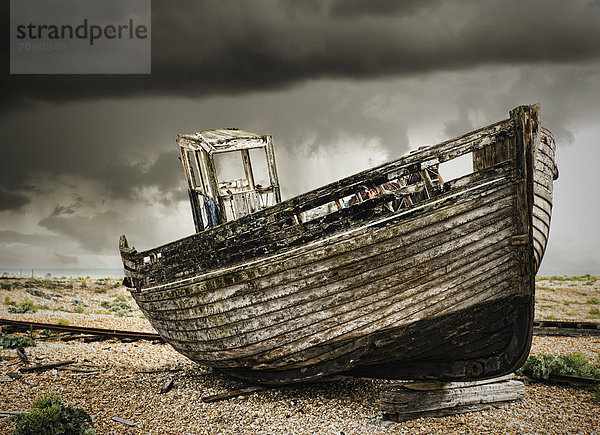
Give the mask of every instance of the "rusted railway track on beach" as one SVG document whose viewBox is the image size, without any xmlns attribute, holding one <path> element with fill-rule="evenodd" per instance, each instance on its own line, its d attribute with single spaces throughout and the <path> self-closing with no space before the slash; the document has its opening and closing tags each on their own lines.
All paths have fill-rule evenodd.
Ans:
<svg viewBox="0 0 600 435">
<path fill-rule="evenodd" d="M 113 338 L 137 340 L 163 341 L 162 337 L 156 333 L 133 331 L 128 331 L 113 329 L 96 328 L 76 326 L 42 323 L 27 321 L 22 321 L 6 319 L 0 319 L 0 325 L 6 325 L 17 330 L 49 330 L 94 336 L 100 336 L 109 338 Z"/>
<path fill-rule="evenodd" d="M 600 336 L 600 322 L 594 322 L 571 321 L 549 320 L 543 320 L 541 321 L 534 321 L 534 335 L 551 336 Z"/>
</svg>

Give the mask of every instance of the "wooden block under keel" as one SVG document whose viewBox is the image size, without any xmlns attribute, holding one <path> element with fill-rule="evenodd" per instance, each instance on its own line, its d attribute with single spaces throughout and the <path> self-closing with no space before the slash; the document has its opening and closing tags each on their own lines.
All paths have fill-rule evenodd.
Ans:
<svg viewBox="0 0 600 435">
<path fill-rule="evenodd" d="M 410 420 L 422 417 L 437 417 L 477 411 L 493 407 L 501 406 L 511 402 L 521 400 L 524 395 L 524 387 L 523 382 L 513 379 L 513 374 L 503 377 L 471 382 L 398 382 L 392 384 L 380 394 L 380 408 L 383 420 L 389 420 L 399 422 Z"/>
</svg>

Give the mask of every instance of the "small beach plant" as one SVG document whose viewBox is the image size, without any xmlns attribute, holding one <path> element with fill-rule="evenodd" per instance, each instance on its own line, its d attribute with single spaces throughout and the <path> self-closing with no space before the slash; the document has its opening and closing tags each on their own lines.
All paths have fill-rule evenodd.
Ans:
<svg viewBox="0 0 600 435">
<path fill-rule="evenodd" d="M 34 313 L 38 311 L 38 307 L 31 301 L 29 300 L 25 300 L 27 301 L 21 303 L 16 306 L 11 307 L 8 309 L 9 313 Z"/>
<path fill-rule="evenodd" d="M 21 347 L 28 347 L 35 346 L 34 340 L 30 337 L 24 337 L 6 333 L 0 333 L 0 347 L 7 349 L 13 349 Z"/>
<path fill-rule="evenodd" d="M 91 435 L 95 434 L 95 430 L 90 426 L 91 422 L 91 418 L 84 410 L 68 405 L 64 405 L 58 396 L 52 395 L 47 395 L 38 398 L 34 401 L 31 407 L 30 412 L 17 414 L 11 417 L 12 421 L 16 422 L 16 428 L 13 433 L 15 435 L 52 435 L 56 434 L 73 435 Z"/>
</svg>

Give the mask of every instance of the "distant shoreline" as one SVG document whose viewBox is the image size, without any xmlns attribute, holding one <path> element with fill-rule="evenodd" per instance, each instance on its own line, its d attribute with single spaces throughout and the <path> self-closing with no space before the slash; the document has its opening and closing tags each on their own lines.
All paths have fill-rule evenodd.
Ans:
<svg viewBox="0 0 600 435">
<path fill-rule="evenodd" d="M 98 268 L 94 269 L 58 268 L 0 268 L 0 277 L 5 278 L 63 278 L 85 278 L 87 277 L 95 279 L 104 278 L 111 278 L 120 279 L 124 277 L 123 268 Z"/>
</svg>

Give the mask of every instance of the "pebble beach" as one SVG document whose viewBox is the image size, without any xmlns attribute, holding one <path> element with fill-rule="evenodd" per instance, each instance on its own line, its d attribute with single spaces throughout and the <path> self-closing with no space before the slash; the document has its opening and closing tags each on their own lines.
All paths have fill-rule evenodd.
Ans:
<svg viewBox="0 0 600 435">
<path fill-rule="evenodd" d="M 36 346 L 25 348 L 32 365 L 72 360 L 78 371 L 59 368 L 38 373 L 25 373 L 18 379 L 8 376 L 23 366 L 14 349 L 0 349 L 0 411 L 9 412 L 27 411 L 35 398 L 50 393 L 59 395 L 63 402 L 84 409 L 91 417 L 97 434 L 214 434 L 229 433 L 268 434 L 295 433 L 299 434 L 504 433 L 600 433 L 600 400 L 591 388 L 527 382 L 523 400 L 498 408 L 439 418 L 423 418 L 396 424 L 381 420 L 379 409 L 379 393 L 389 385 L 389 381 L 362 379 L 344 379 L 327 382 L 273 388 L 213 403 L 205 403 L 202 399 L 208 396 L 241 388 L 247 386 L 194 363 L 178 353 L 168 344 L 145 341 L 124 342 L 116 339 L 88 342 L 81 339 L 65 341 L 56 336 L 35 334 Z M 63 280 L 51 285 L 44 282 L 14 285 L 5 279 L 0 295 L 0 318 L 141 331 L 153 331 L 125 289 L 116 280 Z M 558 318 L 600 321 L 594 318 L 595 300 L 600 297 L 600 281 L 592 278 L 585 280 L 538 279 L 540 308 L 536 302 L 536 318 Z M 548 353 L 560 356 L 570 352 L 582 352 L 593 364 L 600 353 L 600 337 L 550 337 L 534 336 L 531 354 Z M 0 417 L 0 433 L 10 433 L 15 425 L 6 417 Z M 15 313 L 15 309 L 28 301 L 38 309 L 33 313 Z M 160 392 L 166 384 L 172 385 L 168 392 Z"/>
</svg>

